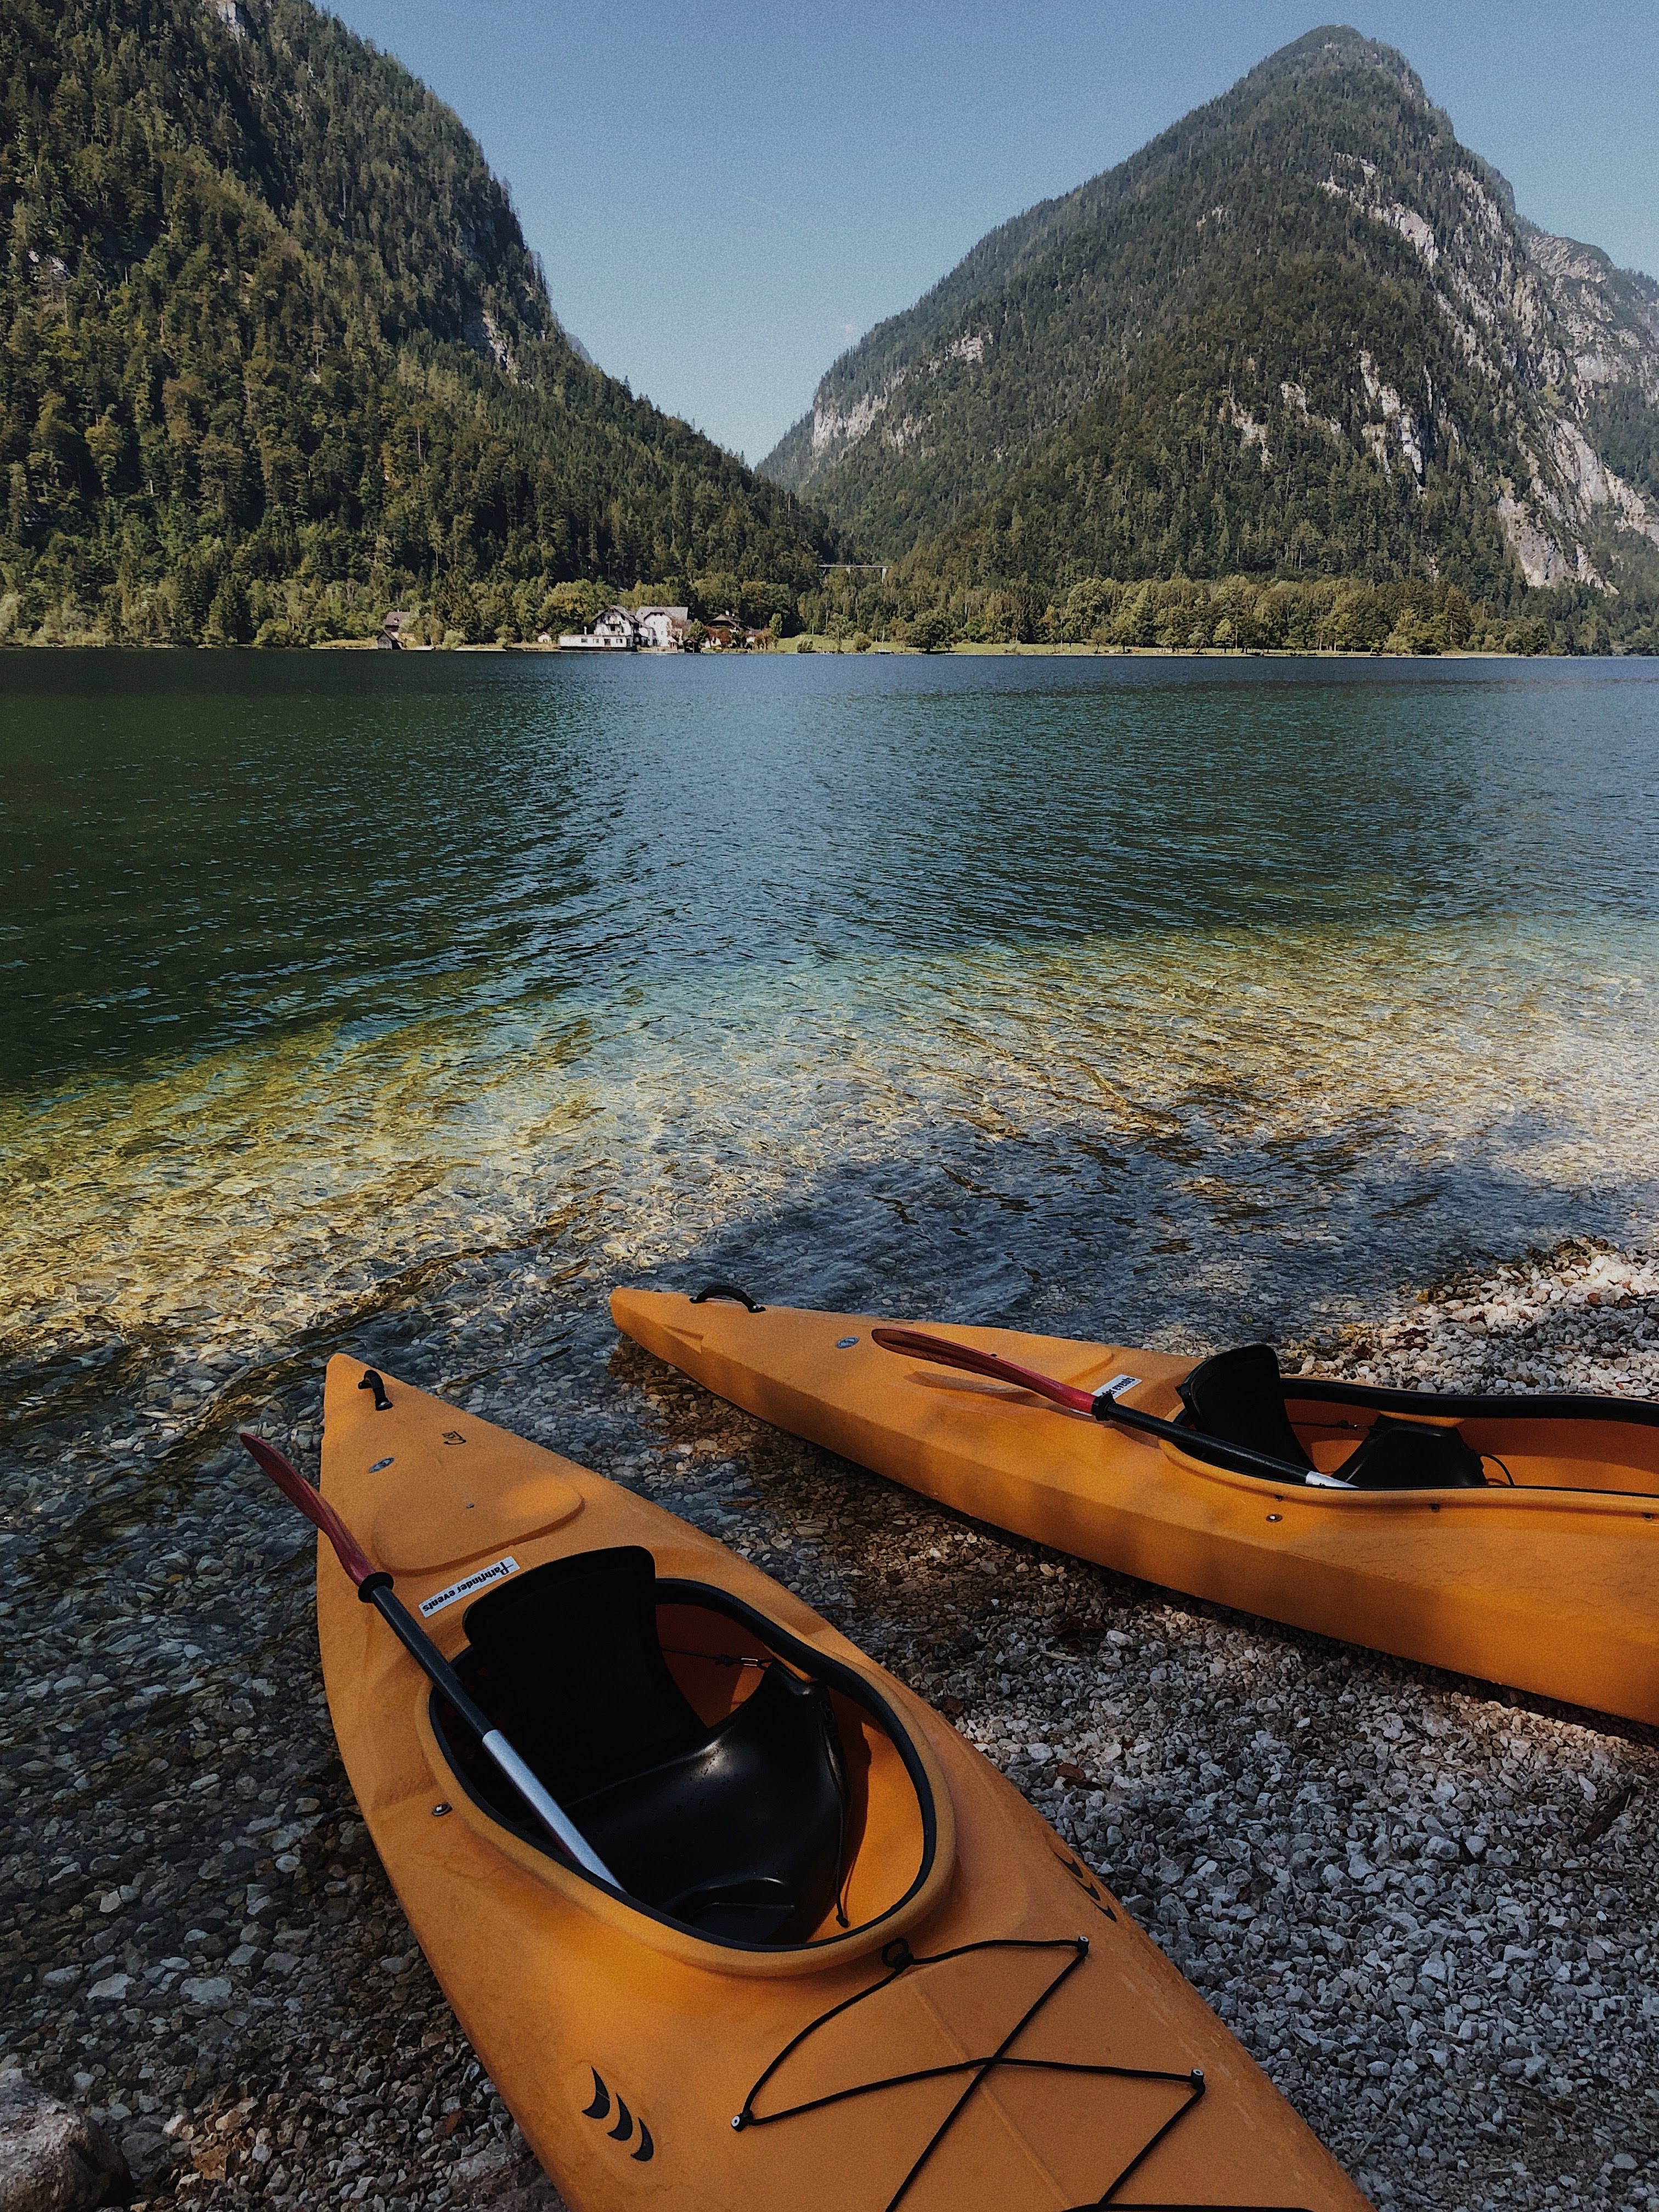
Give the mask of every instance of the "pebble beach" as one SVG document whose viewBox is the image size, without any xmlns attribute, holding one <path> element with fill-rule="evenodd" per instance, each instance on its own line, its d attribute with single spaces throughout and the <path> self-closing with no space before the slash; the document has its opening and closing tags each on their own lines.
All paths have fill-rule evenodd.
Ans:
<svg viewBox="0 0 1659 2212">
<path fill-rule="evenodd" d="M 1167 1951 L 1384 2211 L 1659 2205 L 1659 1837 L 1653 1733 L 1263 1624 L 1008 1540 L 769 1430 L 597 1328 L 557 1354 L 498 1338 L 485 1374 L 447 1371 L 439 1314 L 403 1371 L 633 1486 L 754 1558 L 939 1707 L 1017 1784 Z M 125 2153 L 143 2203 L 554 2211 L 557 2204 L 429 1978 L 368 1840 L 333 1748 L 315 1660 L 309 1542 L 278 1501 L 257 1497 L 226 1440 L 251 1423 L 315 1467 L 321 1364 L 291 1358 L 275 1375 L 226 1355 L 148 1380 L 134 1412 L 151 1430 L 148 1489 L 63 1507 L 62 1457 L 125 1440 L 80 1426 L 72 1390 L 22 1414 L 9 1477 L 11 1672 L 0 1759 L 0 1966 L 8 1989 L 0 2064 L 89 2116 Z M 1659 1255 L 1589 1244 L 1382 1303 L 1371 1319 L 1282 1351 L 1286 1367 L 1407 1386 L 1580 1390 L 1659 1397 Z"/>
</svg>

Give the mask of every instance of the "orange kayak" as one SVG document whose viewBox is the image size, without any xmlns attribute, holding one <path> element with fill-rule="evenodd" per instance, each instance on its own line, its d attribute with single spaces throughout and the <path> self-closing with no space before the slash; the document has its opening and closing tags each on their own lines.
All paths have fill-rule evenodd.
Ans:
<svg viewBox="0 0 1659 2212">
<path fill-rule="evenodd" d="M 1266 1346 L 1199 1362 L 1146 1351 L 955 1324 L 933 1334 L 1056 1379 L 1095 1411 L 1066 1411 L 1032 1391 L 881 1348 L 872 1317 L 777 1307 L 750 1310 L 738 1299 L 619 1289 L 611 1303 L 618 1328 L 726 1400 L 975 1518 L 1162 1586 L 1388 1653 L 1632 1719 L 1659 1723 L 1659 1404 L 1603 1398 L 1449 1397 L 1279 1375 Z"/>
<path fill-rule="evenodd" d="M 325 1685 L 347 1774 L 414 1932 L 489 2075 L 574 2212 L 1065 2212 L 1087 2205 L 1364 2212 L 1364 2200 L 1200 1998 L 1017 1792 L 949 1725 L 783 1589 L 712 1540 L 615 1484 L 398 1382 L 337 1357 L 327 1372 L 322 1490 L 482 1706 L 617 1878 L 611 1885 L 578 1870 L 536 1826 L 325 1546 L 319 1556 L 317 1608 Z"/>
</svg>

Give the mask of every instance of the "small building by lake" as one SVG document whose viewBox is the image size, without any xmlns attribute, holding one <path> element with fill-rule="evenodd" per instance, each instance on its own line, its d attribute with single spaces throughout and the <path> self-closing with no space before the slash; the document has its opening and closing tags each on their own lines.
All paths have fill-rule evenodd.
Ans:
<svg viewBox="0 0 1659 2212">
<path fill-rule="evenodd" d="M 690 623 L 688 606 L 651 605 L 640 607 L 634 613 L 642 649 L 684 650 Z"/>
<path fill-rule="evenodd" d="M 617 605 L 598 617 L 587 632 L 561 635 L 558 641 L 561 649 L 585 651 L 685 650 L 690 623 L 688 606 L 650 605 L 630 610 Z"/>
<path fill-rule="evenodd" d="M 640 641 L 634 615 L 617 605 L 597 617 L 588 632 L 562 634 L 558 641 L 562 650 L 614 651 L 635 651 Z"/>
</svg>

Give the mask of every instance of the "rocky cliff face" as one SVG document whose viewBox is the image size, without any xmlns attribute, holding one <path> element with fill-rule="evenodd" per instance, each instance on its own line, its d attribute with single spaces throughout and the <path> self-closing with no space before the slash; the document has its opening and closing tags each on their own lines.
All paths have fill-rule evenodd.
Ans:
<svg viewBox="0 0 1659 2212">
<path fill-rule="evenodd" d="M 1496 404 L 1513 407 L 1524 478 L 1493 483 L 1494 503 L 1518 567 L 1529 585 L 1553 585 L 1576 580 L 1605 586 L 1591 548 L 1621 528 L 1659 546 L 1659 503 L 1626 480 L 1598 447 L 1597 426 L 1609 396 L 1627 395 L 1659 411 L 1659 284 L 1638 273 L 1620 271 L 1601 251 L 1540 231 L 1516 216 L 1507 189 L 1468 165 L 1454 168 L 1441 233 L 1408 201 L 1389 198 L 1374 167 L 1356 156 L 1334 168 L 1324 188 L 1404 238 L 1435 282 L 1434 303 L 1465 357 L 1486 380 Z M 1420 484 L 1425 472 L 1410 410 L 1386 387 L 1378 388 L 1363 356 L 1359 369 L 1368 400 L 1383 420 L 1364 424 L 1379 459 L 1387 459 L 1388 428 L 1395 428 Z"/>
<path fill-rule="evenodd" d="M 1534 583 L 1612 583 L 1621 560 L 1659 547 L 1659 285 L 1521 220 L 1504 180 L 1464 147 L 1400 55 L 1340 27 L 1311 33 L 1115 169 L 994 232 L 916 307 L 878 328 L 834 367 L 764 471 L 825 505 L 875 553 L 895 556 L 934 540 L 945 563 L 1006 574 L 1019 557 L 1056 577 L 1081 564 L 1117 574 L 1254 568 L 1463 574 L 1486 586 L 1498 569 Z"/>
</svg>

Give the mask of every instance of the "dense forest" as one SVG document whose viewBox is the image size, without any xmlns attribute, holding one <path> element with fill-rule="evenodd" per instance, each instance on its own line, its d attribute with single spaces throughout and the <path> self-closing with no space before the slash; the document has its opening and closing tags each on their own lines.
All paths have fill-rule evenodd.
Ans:
<svg viewBox="0 0 1659 2212">
<path fill-rule="evenodd" d="M 0 0 L 0 193 L 8 233 L 0 291 L 0 636 L 276 643 L 376 629 L 387 606 L 415 600 L 452 637 L 527 635 L 573 604 L 559 586 L 708 579 L 709 597 L 729 599 L 745 581 L 788 600 L 835 547 L 799 501 L 596 368 L 563 336 L 507 197 L 457 118 L 404 70 L 303 0 Z"/>
</svg>

